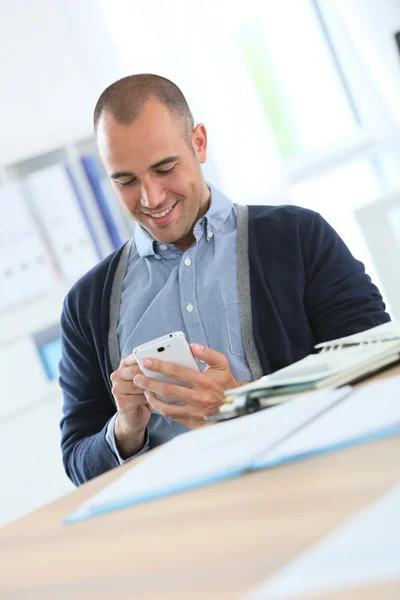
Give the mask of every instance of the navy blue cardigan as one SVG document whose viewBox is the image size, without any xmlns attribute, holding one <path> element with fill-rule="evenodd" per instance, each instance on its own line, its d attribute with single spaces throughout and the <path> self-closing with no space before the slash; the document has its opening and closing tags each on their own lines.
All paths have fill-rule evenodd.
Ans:
<svg viewBox="0 0 400 600">
<path fill-rule="evenodd" d="M 263 373 L 267 374 L 302 358 L 311 352 L 316 343 L 362 331 L 390 320 L 379 292 L 365 273 L 362 263 L 355 260 L 342 240 L 320 215 L 308 210 L 292 206 L 248 206 L 248 245 L 252 319 L 254 339 Z M 118 461 L 105 440 L 106 425 L 117 409 L 111 391 L 110 376 L 113 370 L 108 350 L 110 299 L 112 284 L 121 253 L 121 248 L 104 260 L 77 282 L 66 297 L 61 320 L 62 338 L 62 359 L 60 365 L 60 382 L 64 398 L 61 426 L 63 462 L 68 475 L 76 486 L 118 465 Z"/>
</svg>

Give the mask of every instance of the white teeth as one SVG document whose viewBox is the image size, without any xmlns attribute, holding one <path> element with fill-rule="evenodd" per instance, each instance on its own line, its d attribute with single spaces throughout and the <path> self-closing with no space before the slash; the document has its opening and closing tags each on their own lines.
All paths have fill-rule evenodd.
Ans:
<svg viewBox="0 0 400 600">
<path fill-rule="evenodd" d="M 172 210 L 173 206 L 171 206 L 171 207 L 160 213 L 156 214 L 155 214 L 150 215 L 154 218 L 160 218 L 166 215 Z"/>
</svg>

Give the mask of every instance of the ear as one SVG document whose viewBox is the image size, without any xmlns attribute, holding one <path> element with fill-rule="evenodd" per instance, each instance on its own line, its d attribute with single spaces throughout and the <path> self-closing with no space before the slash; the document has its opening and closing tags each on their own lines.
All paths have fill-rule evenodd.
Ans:
<svg viewBox="0 0 400 600">
<path fill-rule="evenodd" d="M 196 155 L 198 159 L 201 164 L 205 163 L 206 159 L 207 149 L 207 133 L 206 129 L 204 125 L 200 123 L 194 128 L 192 135 L 192 144 Z"/>
</svg>

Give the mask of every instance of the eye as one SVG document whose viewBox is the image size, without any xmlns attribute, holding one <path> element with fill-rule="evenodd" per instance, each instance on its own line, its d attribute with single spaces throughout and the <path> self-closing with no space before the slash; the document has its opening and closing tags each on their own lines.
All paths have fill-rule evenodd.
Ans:
<svg viewBox="0 0 400 600">
<path fill-rule="evenodd" d="M 161 170 L 157 170 L 156 173 L 160 175 L 166 175 L 170 173 L 175 169 L 176 165 L 175 165 L 171 167 L 170 168 Z"/>
<path fill-rule="evenodd" d="M 116 182 L 119 186 L 123 187 L 131 185 L 137 181 L 137 178 L 132 178 L 131 180 L 124 182 L 116 181 Z"/>
</svg>

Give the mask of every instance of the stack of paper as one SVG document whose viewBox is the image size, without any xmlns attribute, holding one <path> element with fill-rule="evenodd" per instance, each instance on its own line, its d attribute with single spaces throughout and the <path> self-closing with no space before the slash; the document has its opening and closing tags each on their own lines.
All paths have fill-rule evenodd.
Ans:
<svg viewBox="0 0 400 600">
<path fill-rule="evenodd" d="M 289 401 L 298 394 L 311 390 L 337 387 L 358 381 L 400 360 L 400 322 L 395 320 L 357 334 L 319 344 L 315 348 L 321 352 L 311 354 L 300 360 L 260 379 L 240 387 L 226 391 L 227 400 L 217 415 L 211 415 L 208 420 L 224 420 L 248 412 L 249 407 L 256 402 L 264 406 Z"/>
</svg>

